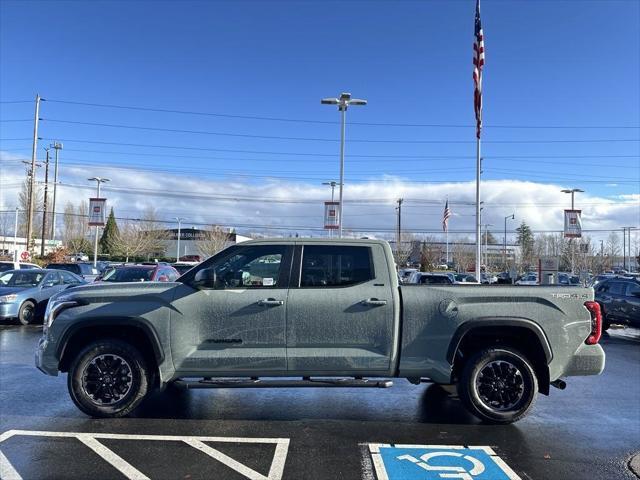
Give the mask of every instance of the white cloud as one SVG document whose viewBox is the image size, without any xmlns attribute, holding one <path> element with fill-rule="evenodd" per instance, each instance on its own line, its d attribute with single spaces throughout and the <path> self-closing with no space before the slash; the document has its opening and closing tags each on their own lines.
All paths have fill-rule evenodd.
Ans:
<svg viewBox="0 0 640 480">
<path fill-rule="evenodd" d="M 220 180 L 101 167 L 88 172 L 84 168 L 66 167 L 58 193 L 58 212 L 69 202 L 75 203 L 94 195 L 96 182 L 88 182 L 87 177 L 94 175 L 109 177 L 112 181 L 102 190 L 118 217 L 140 218 L 147 207 L 155 208 L 160 218 L 170 220 L 177 216 L 186 218 L 184 224 L 213 223 L 236 227 L 245 232 L 290 226 L 292 232 L 303 232 L 305 227 L 322 228 L 323 200 L 330 200 L 330 188 L 318 184 L 273 179 L 260 181 L 239 177 Z M 358 232 L 392 232 L 396 225 L 395 208 L 397 198 L 405 198 L 402 223 L 404 228 L 440 232 L 444 201 L 448 197 L 454 216 L 450 221 L 451 236 L 457 231 L 473 232 L 474 226 L 475 182 L 421 184 L 411 183 L 399 177 L 387 176 L 372 182 L 345 185 L 345 227 Z M 494 225 L 490 229 L 498 234 L 504 229 L 504 216 L 515 213 L 516 221 L 507 224 L 511 230 L 523 220 L 535 230 L 561 230 L 563 226 L 563 210 L 570 207 L 570 197 L 559 191 L 565 186 L 513 180 L 493 180 L 482 183 L 484 206 L 482 222 Z M 640 194 L 625 194 L 610 198 L 593 196 L 588 193 L 577 193 L 575 207 L 583 209 L 583 228 L 592 230 L 617 229 L 624 225 L 640 225 Z M 16 156 L 0 153 L 2 161 L 0 191 L 0 210 L 15 208 L 19 186 L 25 174 Z M 604 238 L 608 233 L 591 235 L 595 238 Z M 473 236 L 470 232 L 459 236 Z"/>
</svg>

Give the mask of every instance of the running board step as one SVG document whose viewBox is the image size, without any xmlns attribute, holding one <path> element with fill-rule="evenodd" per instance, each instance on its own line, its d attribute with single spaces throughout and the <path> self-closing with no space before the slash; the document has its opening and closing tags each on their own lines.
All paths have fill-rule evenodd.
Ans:
<svg viewBox="0 0 640 480">
<path fill-rule="evenodd" d="M 313 379 L 306 377 L 301 380 L 272 380 L 250 379 L 215 379 L 189 380 L 179 379 L 174 382 L 175 386 L 181 389 L 228 388 L 272 388 L 276 387 L 287 388 L 314 387 L 339 387 L 380 388 L 390 388 L 394 383 L 390 380 L 379 380 L 357 379 L 346 378 L 342 379 Z"/>
</svg>

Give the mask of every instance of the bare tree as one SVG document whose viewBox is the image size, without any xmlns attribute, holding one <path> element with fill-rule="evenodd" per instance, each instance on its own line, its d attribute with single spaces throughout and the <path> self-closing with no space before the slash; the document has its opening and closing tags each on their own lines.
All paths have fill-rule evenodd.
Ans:
<svg viewBox="0 0 640 480">
<path fill-rule="evenodd" d="M 29 205 L 30 178 L 28 175 L 21 187 L 21 189 L 18 195 L 19 217 L 19 227 L 18 231 L 20 236 L 26 236 L 28 219 Z M 34 199 L 33 208 L 34 214 L 32 218 L 32 234 L 37 237 L 36 232 L 39 231 L 38 226 L 42 224 L 42 215 L 44 200 L 44 196 L 42 187 L 35 183 L 34 188 Z"/>
<path fill-rule="evenodd" d="M 620 240 L 618 234 L 615 232 L 611 232 L 606 241 L 606 245 L 605 250 L 609 258 L 610 267 L 615 267 L 617 264 L 617 258 L 620 254 Z"/>
<path fill-rule="evenodd" d="M 214 255 L 226 247 L 230 239 L 229 233 L 223 230 L 220 226 L 212 225 L 212 227 L 204 233 L 202 237 L 196 243 L 197 249 L 201 256 L 207 258 Z"/>
<path fill-rule="evenodd" d="M 168 234 L 162 227 L 161 223 L 156 219 L 156 215 L 154 209 L 146 209 L 143 220 L 125 220 L 119 226 L 119 230 L 112 239 L 110 248 L 116 256 L 124 257 L 126 262 L 133 258 L 144 256 L 164 256 Z"/>
<path fill-rule="evenodd" d="M 458 272 L 466 272 L 473 265 L 475 257 L 475 250 L 471 243 L 470 239 L 465 238 L 457 242 L 453 246 L 453 257 L 457 267 Z"/>
<path fill-rule="evenodd" d="M 409 233 L 403 233 L 400 238 L 399 243 L 395 247 L 393 252 L 395 261 L 398 268 L 404 268 L 412 254 L 415 244 L 415 238 L 413 234 Z"/>
<path fill-rule="evenodd" d="M 434 270 L 440 261 L 442 254 L 442 249 L 441 245 L 437 244 L 434 237 L 428 235 L 422 242 L 420 250 L 421 264 L 421 271 L 427 271 Z"/>
</svg>

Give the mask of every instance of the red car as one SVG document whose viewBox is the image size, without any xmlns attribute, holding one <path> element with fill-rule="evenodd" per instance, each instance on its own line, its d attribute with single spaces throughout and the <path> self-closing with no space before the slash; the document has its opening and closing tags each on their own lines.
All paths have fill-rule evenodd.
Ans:
<svg viewBox="0 0 640 480">
<path fill-rule="evenodd" d="M 149 281 L 172 282 L 180 276 L 177 270 L 168 265 L 126 265 L 109 268 L 99 280 L 105 282 L 140 282 Z"/>
</svg>

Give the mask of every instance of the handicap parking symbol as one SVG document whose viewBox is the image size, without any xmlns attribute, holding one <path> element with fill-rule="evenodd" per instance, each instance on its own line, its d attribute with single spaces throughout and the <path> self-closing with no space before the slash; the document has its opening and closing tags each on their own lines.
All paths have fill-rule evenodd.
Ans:
<svg viewBox="0 0 640 480">
<path fill-rule="evenodd" d="M 462 446 L 412 445 L 369 444 L 369 448 L 378 480 L 444 480 L 522 480 L 489 446 Z"/>
</svg>

